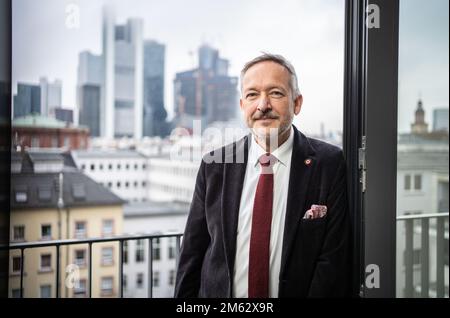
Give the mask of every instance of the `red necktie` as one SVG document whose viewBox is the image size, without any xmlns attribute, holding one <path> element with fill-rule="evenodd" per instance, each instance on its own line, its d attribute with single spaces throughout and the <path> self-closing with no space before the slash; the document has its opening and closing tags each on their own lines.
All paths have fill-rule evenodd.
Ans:
<svg viewBox="0 0 450 318">
<path fill-rule="evenodd" d="M 256 191 L 253 210 L 249 258 L 248 287 L 248 298 L 265 298 L 269 297 L 269 269 L 270 247 L 270 237 L 272 216 L 273 196 L 273 166 L 276 161 L 275 157 L 268 153 L 258 158 L 261 165 L 261 170 Z"/>
</svg>

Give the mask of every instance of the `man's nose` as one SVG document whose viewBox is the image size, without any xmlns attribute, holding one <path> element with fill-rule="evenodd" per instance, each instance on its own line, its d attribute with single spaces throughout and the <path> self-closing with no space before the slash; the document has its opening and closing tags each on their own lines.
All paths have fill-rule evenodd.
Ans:
<svg viewBox="0 0 450 318">
<path fill-rule="evenodd" d="M 261 96 L 260 100 L 259 98 L 257 109 L 262 112 L 264 113 L 268 111 L 271 107 L 268 98 L 265 96 Z"/>
</svg>

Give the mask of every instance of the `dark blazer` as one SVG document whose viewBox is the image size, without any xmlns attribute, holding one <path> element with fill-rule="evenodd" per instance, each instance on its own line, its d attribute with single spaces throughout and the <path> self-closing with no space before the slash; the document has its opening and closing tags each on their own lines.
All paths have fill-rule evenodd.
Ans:
<svg viewBox="0 0 450 318">
<path fill-rule="evenodd" d="M 279 297 L 339 297 L 348 296 L 351 282 L 350 235 L 350 225 L 347 200 L 346 167 L 341 149 L 321 141 L 306 137 L 294 127 L 294 138 L 290 172 L 281 264 L 279 279 Z M 213 152 L 221 162 L 206 163 L 204 156 L 198 173 L 193 197 L 182 243 L 176 280 L 175 297 L 232 297 L 232 290 L 238 217 L 240 201 L 248 156 L 249 134 L 240 140 Z M 328 209 L 327 216 L 319 219 L 303 219 L 304 214 L 314 204 L 326 205 Z M 310 165 L 305 163 L 305 159 L 311 159 Z M 244 158 L 237 164 L 236 158 Z"/>
</svg>

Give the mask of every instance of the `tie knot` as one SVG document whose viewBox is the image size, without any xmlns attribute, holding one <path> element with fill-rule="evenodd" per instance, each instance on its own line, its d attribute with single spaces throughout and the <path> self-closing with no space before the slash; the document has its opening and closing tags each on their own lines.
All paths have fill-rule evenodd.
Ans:
<svg viewBox="0 0 450 318">
<path fill-rule="evenodd" d="M 273 171 L 272 169 L 274 165 L 277 161 L 277 158 L 271 154 L 270 153 L 266 153 L 266 154 L 261 155 L 258 160 L 262 168 L 262 173 L 273 173 Z"/>
</svg>

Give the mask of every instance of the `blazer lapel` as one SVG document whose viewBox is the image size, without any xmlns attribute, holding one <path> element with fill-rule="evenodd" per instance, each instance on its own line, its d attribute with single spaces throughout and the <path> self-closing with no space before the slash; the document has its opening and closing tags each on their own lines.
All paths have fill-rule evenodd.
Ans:
<svg viewBox="0 0 450 318">
<path fill-rule="evenodd" d="M 301 219 L 303 217 L 302 213 L 305 209 L 304 205 L 309 184 L 312 168 L 315 163 L 314 156 L 314 152 L 306 137 L 293 126 L 294 130 L 294 139 L 292 153 L 287 202 L 283 243 L 281 264 L 280 271 L 280 279 L 282 278 L 296 232 Z M 310 164 L 305 163 L 305 159 L 311 159 Z"/>
<path fill-rule="evenodd" d="M 232 154 L 225 154 L 224 174 L 221 199 L 222 198 L 221 206 L 222 228 L 226 262 L 228 267 L 230 282 L 230 296 L 231 298 L 232 287 L 232 279 L 233 275 L 236 246 L 236 242 L 238 219 L 240 202 L 248 157 L 249 140 L 250 133 L 236 143 Z"/>
</svg>

